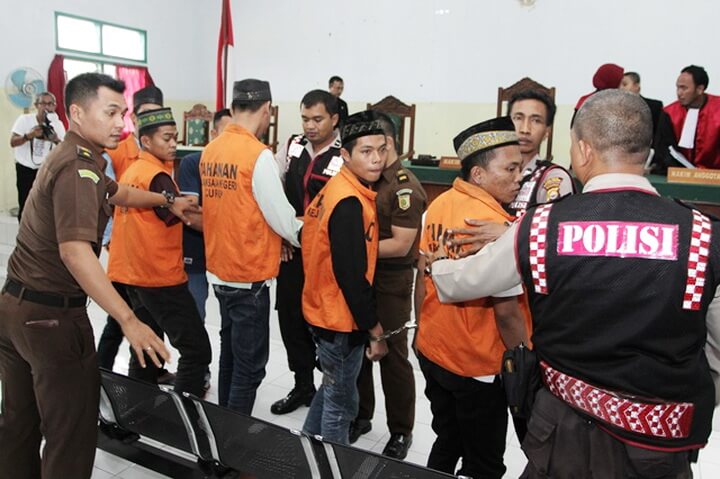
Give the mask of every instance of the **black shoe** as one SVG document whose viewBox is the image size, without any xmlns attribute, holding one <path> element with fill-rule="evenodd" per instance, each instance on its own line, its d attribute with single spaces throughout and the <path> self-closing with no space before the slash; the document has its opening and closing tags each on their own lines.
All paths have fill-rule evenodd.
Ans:
<svg viewBox="0 0 720 479">
<path fill-rule="evenodd" d="M 392 434 L 382 453 L 385 456 L 401 460 L 405 458 L 412 443 L 412 434 L 405 435 L 395 433 L 397 434 Z"/>
<path fill-rule="evenodd" d="M 279 415 L 289 413 L 296 410 L 301 406 L 310 406 L 311 403 L 316 391 L 314 385 L 304 386 L 298 386 L 296 385 L 285 398 L 279 400 L 272 404 L 270 409 L 271 413 Z"/>
<path fill-rule="evenodd" d="M 371 421 L 366 419 L 357 419 L 351 422 L 349 430 L 349 443 L 352 444 L 358 440 L 360 436 L 367 433 L 371 431 L 372 428 Z"/>
</svg>

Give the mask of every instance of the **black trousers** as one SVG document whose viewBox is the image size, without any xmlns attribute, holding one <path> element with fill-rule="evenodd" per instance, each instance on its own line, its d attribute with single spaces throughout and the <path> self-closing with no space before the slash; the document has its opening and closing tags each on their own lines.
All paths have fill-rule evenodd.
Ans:
<svg viewBox="0 0 720 479">
<path fill-rule="evenodd" d="M 300 249 L 294 248 L 293 259 L 287 262 L 282 262 L 277 280 L 276 295 L 276 308 L 278 312 L 279 324 L 282 339 L 286 349 L 289 369 L 295 374 L 295 384 L 313 384 L 313 370 L 315 366 L 316 348 L 307 324 L 302 313 L 302 292 L 304 284 L 304 273 Z"/>
<path fill-rule="evenodd" d="M 384 392 L 388 428 L 391 434 L 410 434 L 413 429 L 415 414 L 415 385 L 413 369 L 408 359 L 408 345 L 407 330 L 387 340 L 388 354 L 379 361 L 382 386 Z M 376 293 L 377 309 L 379 320 L 384 330 L 395 330 L 410 320 L 414 272 L 409 268 L 401 271 L 376 270 L 374 285 Z M 363 362 L 357 384 L 360 397 L 360 401 L 358 419 L 372 419 L 374 413 L 375 399 L 372 368 L 374 364 L 363 355 Z"/>
<path fill-rule="evenodd" d="M 30 302 L 4 293 L 0 298 L 0 381 L 2 385 L 2 407 L 0 411 L 0 479 L 43 479 L 89 478 L 92 473 L 96 447 L 100 376 L 97 366 L 92 327 L 84 306 L 72 308 L 52 307 Z M 40 446 L 43 436 L 46 442 L 40 459 Z"/>
<path fill-rule="evenodd" d="M 426 381 L 425 393 L 430 401 L 433 416 L 432 427 L 437 436 L 428 458 L 428 467 L 439 471 L 476 478 L 501 478 L 506 470 L 503 460 L 505 446 L 508 417 L 507 406 L 504 390 L 498 377 L 494 383 L 484 383 L 471 378 L 459 376 L 437 365 L 420 354 L 419 362 Z M 455 468 L 462 458 L 462 466 L 457 472 Z"/>
<path fill-rule="evenodd" d="M 97 350 L 98 366 L 109 370 L 113 369 L 115 359 L 120 346 L 124 338 L 123 332 L 119 324 L 114 318 L 108 315 L 105 326 L 98 343 Z M 127 304 L 131 304 L 124 285 L 120 283 L 112 282 L 113 285 L 118 293 Z M 147 318 L 146 322 L 160 338 L 164 337 L 163 331 L 152 318 Z"/>
<path fill-rule="evenodd" d="M 26 167 L 16 162 L 15 164 L 16 168 L 16 185 L 18 193 L 18 203 L 19 207 L 18 216 L 18 222 L 20 222 L 23 210 L 30 191 L 37 175 L 38 170 Z"/>
<path fill-rule="evenodd" d="M 174 389 L 179 392 L 186 392 L 202 397 L 205 372 L 211 360 L 211 348 L 208 336 L 193 299 L 187 287 L 187 283 L 175 286 L 150 288 L 134 286 L 125 286 L 136 315 L 141 320 L 153 328 L 153 319 L 167 336 L 170 342 L 180 353 L 177 369 Z M 150 382 L 156 383 L 159 371 L 146 354 L 146 368 L 141 367 L 133 350 L 129 367 L 129 376 Z"/>
<path fill-rule="evenodd" d="M 570 407 L 543 388 L 538 392 L 528 426 L 528 432 L 521 446 L 530 461 L 521 477 L 525 479 L 592 477 L 612 479 L 641 479 L 688 479 L 692 477 L 688 451 L 674 452 L 665 452 L 640 448 L 626 444 L 614 438 L 590 421 L 582 417 Z"/>
</svg>

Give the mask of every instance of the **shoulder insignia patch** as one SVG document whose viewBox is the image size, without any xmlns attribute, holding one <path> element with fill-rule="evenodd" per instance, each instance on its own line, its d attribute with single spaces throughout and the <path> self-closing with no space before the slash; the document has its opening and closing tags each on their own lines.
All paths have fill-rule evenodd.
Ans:
<svg viewBox="0 0 720 479">
<path fill-rule="evenodd" d="M 86 148 L 79 145 L 76 146 L 78 157 L 83 158 L 81 159 L 91 160 L 93 159 L 92 152 L 87 148 Z"/>
<path fill-rule="evenodd" d="M 411 206 L 411 198 L 412 190 L 404 189 L 397 192 L 398 200 L 398 207 L 404 211 L 408 210 Z"/>
<path fill-rule="evenodd" d="M 78 169 L 78 173 L 81 179 L 82 178 L 86 178 L 91 180 L 96 184 L 98 183 L 100 179 L 98 175 L 94 172 L 92 170 L 86 169 Z"/>
<path fill-rule="evenodd" d="M 409 178 L 407 174 L 404 169 L 399 169 L 396 174 L 396 176 L 398 183 L 405 183 L 409 181 Z"/>
</svg>

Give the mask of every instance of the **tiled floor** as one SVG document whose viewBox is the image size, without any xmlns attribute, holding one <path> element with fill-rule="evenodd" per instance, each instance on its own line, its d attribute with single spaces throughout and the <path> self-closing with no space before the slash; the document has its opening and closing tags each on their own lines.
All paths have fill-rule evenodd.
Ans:
<svg viewBox="0 0 720 479">
<path fill-rule="evenodd" d="M 308 408 L 302 408 L 285 416 L 275 416 L 268 411 L 272 402 L 286 395 L 293 386 L 293 377 L 287 368 L 286 356 L 277 324 L 277 315 L 273 310 L 270 323 L 270 355 L 266 377 L 259 389 L 253 415 L 289 428 L 301 429 Z M 424 379 L 413 356 L 413 363 L 417 390 L 416 420 L 413 443 L 407 458 L 411 462 L 424 465 L 435 436 L 430 427 L 431 415 L 428 401 L 423 394 Z M 98 449 L 92 479 L 122 478 L 127 479 L 154 479 L 167 477 L 150 470 Z M 720 414 L 716 412 L 710 444 L 701 452 L 699 464 L 693 467 L 696 478 L 711 479 L 720 477 Z M 377 387 L 376 411 L 372 431 L 360 438 L 355 446 L 380 453 L 388 439 L 384 401 L 381 388 Z M 211 293 L 207 307 L 207 327 L 213 349 L 213 362 L 211 366 L 213 373 L 213 386 L 209 392 L 208 400 L 217 401 L 217 359 L 219 355 L 219 315 L 217 302 Z M 511 426 L 508 429 L 508 444 L 505 456 L 507 471 L 505 478 L 517 478 L 525 466 L 525 459 Z M 15 220 L 0 212 L 0 280 L 4 281 L 6 255 L 10 250 L 9 244 L 13 242 L 16 229 Z M 105 315 L 96 304 L 91 304 L 89 312 L 97 340 L 105 323 Z M 128 359 L 128 348 L 124 343 L 116 360 L 115 371 L 126 372 Z M 375 371 L 376 384 L 380 385 L 378 367 Z M 177 360 L 177 352 L 173 350 L 173 359 Z M 316 383 L 319 383 L 319 373 L 316 372 Z M 174 369 L 174 362 L 169 368 Z"/>
</svg>

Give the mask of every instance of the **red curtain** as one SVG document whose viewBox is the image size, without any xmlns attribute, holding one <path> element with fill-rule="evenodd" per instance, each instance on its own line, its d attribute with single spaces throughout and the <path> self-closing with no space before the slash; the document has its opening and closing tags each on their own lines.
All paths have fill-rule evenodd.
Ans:
<svg viewBox="0 0 720 479">
<path fill-rule="evenodd" d="M 66 79 L 64 69 L 64 59 L 63 55 L 55 55 L 55 56 L 50 65 L 48 73 L 47 91 L 53 93 L 56 98 L 57 105 L 56 112 L 59 118 L 63 123 L 66 129 L 68 128 L 68 121 L 65 109 L 64 94 Z"/>
<path fill-rule="evenodd" d="M 126 87 L 124 95 L 128 108 L 128 112 L 125 117 L 125 127 L 122 134 L 126 136 L 134 131 L 134 126 L 129 114 L 133 111 L 133 96 L 135 92 L 147 86 L 155 85 L 146 67 L 142 67 L 117 65 L 116 70 L 117 78 L 125 82 Z"/>
<path fill-rule="evenodd" d="M 232 21 L 230 0 L 223 0 L 218 46 L 217 61 L 216 100 L 216 112 L 225 108 L 227 84 L 226 86 L 228 64 L 227 66 L 228 47 L 234 45 Z"/>
</svg>

